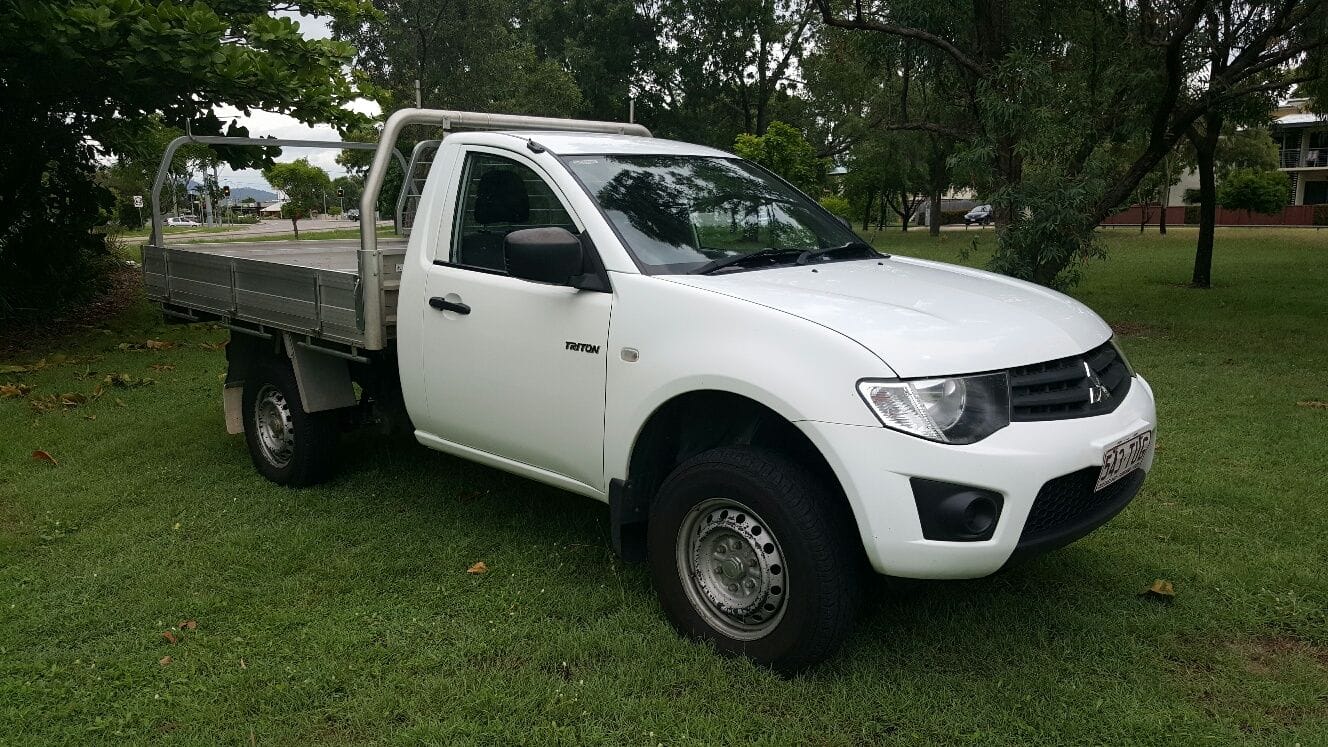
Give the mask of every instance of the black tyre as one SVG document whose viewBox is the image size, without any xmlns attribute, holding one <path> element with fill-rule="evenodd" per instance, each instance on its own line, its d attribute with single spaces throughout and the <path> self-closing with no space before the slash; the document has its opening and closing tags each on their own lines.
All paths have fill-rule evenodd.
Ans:
<svg viewBox="0 0 1328 747">
<path fill-rule="evenodd" d="M 338 437 L 338 420 L 335 412 L 306 413 L 291 366 L 275 361 L 260 366 L 246 378 L 243 393 L 244 432 L 251 458 L 258 472 L 271 481 L 281 485 L 296 487 L 317 484 L 332 474 Z"/>
<path fill-rule="evenodd" d="M 844 507 L 803 467 L 773 452 L 746 447 L 724 447 L 705 452 L 683 463 L 665 480 L 652 507 L 647 538 L 650 567 L 660 602 L 673 625 L 686 636 L 712 642 L 721 653 L 746 657 L 785 673 L 801 671 L 829 657 L 848 636 L 856 620 L 863 564 L 859 541 Z"/>
</svg>

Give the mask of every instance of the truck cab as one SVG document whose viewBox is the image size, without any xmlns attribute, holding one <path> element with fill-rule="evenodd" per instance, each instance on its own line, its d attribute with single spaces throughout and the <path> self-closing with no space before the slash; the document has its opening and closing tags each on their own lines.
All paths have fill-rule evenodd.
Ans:
<svg viewBox="0 0 1328 747">
<path fill-rule="evenodd" d="M 829 656 L 849 633 L 869 573 L 925 579 L 975 578 L 1081 538 L 1122 510 L 1138 492 L 1153 461 L 1156 421 L 1152 391 L 1128 363 L 1104 321 L 1081 303 L 1049 289 L 977 270 L 879 253 L 807 196 L 768 171 L 719 150 L 622 131 L 532 127 L 451 133 L 436 145 L 402 253 L 366 260 L 374 241 L 362 241 L 358 263 L 393 279 L 392 301 L 370 314 L 394 324 L 381 344 L 322 345 L 276 326 L 235 319 L 226 405 L 233 431 L 244 430 L 257 468 L 272 480 L 298 486 L 329 475 L 339 428 L 394 410 L 418 443 L 608 503 L 614 548 L 627 558 L 648 562 L 664 612 L 679 631 L 784 671 L 802 670 Z M 372 215 L 373 171 L 361 212 Z"/>
</svg>

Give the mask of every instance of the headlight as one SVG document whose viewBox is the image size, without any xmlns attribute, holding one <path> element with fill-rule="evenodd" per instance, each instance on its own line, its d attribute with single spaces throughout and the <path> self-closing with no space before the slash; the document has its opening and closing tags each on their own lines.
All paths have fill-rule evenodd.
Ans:
<svg viewBox="0 0 1328 747">
<path fill-rule="evenodd" d="M 905 381 L 899 380 L 865 380 L 858 383 L 859 393 L 886 427 L 938 442 L 957 444 L 972 444 L 1010 424 L 1009 388 L 1005 372 L 970 376 Z"/>
</svg>

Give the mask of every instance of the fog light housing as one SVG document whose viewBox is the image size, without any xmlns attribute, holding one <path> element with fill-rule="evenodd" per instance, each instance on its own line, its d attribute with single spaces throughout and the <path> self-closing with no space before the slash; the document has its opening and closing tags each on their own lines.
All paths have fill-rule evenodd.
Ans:
<svg viewBox="0 0 1328 747">
<path fill-rule="evenodd" d="M 910 478 L 924 539 L 967 542 L 988 540 L 992 537 L 999 521 L 1004 498 L 998 493 L 980 488 L 921 478 Z"/>
</svg>

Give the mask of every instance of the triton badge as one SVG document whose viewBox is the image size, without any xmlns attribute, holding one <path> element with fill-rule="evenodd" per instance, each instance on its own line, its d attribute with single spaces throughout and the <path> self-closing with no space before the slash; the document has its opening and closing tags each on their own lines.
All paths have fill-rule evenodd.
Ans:
<svg viewBox="0 0 1328 747">
<path fill-rule="evenodd" d="M 584 343 L 569 341 L 565 341 L 565 349 L 569 351 L 577 351 L 592 354 L 598 354 L 601 346 L 588 343 Z"/>
</svg>

